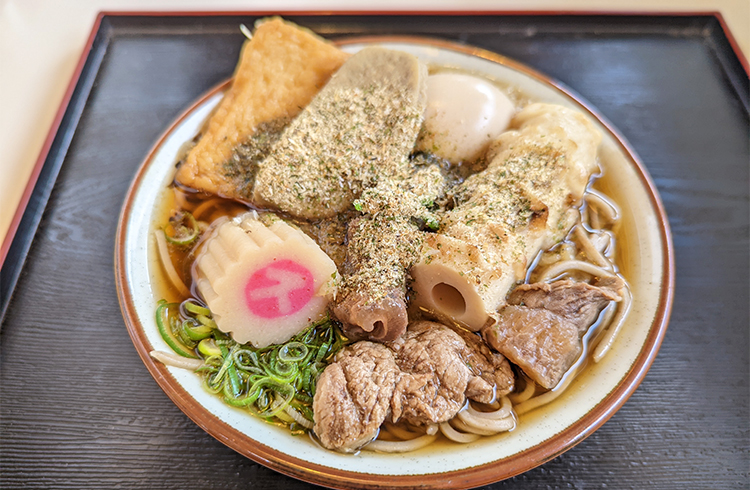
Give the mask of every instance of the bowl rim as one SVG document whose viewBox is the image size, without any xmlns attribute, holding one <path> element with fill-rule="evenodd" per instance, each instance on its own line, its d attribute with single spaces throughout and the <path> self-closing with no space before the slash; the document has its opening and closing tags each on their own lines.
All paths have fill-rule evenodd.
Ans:
<svg viewBox="0 0 750 490">
<path fill-rule="evenodd" d="M 225 80 L 205 93 L 178 116 L 162 134 L 146 155 L 128 191 L 119 217 L 114 250 L 114 269 L 118 299 L 128 332 L 142 361 L 159 386 L 183 413 L 206 432 L 240 454 L 275 471 L 304 481 L 341 489 L 402 488 L 438 489 L 449 488 L 472 488 L 507 479 L 543 464 L 575 446 L 595 431 L 617 412 L 642 381 L 655 358 L 665 335 L 673 303 L 675 278 L 674 249 L 667 215 L 656 188 L 640 158 L 618 130 L 584 98 L 560 82 L 519 62 L 485 49 L 423 36 L 370 35 L 343 38 L 332 41 L 338 46 L 371 43 L 407 43 L 444 49 L 477 57 L 509 67 L 554 88 L 573 100 L 608 130 L 620 149 L 633 164 L 657 218 L 663 257 L 659 303 L 645 341 L 633 364 L 617 386 L 583 417 L 542 443 L 500 460 L 481 465 L 448 472 L 413 475 L 393 475 L 362 473 L 312 463 L 286 454 L 251 438 L 224 422 L 207 410 L 174 380 L 165 366 L 151 358 L 148 347 L 149 343 L 137 314 L 131 293 L 127 285 L 125 239 L 128 220 L 135 196 L 148 166 L 158 150 L 174 129 L 205 101 L 228 87 L 232 79 Z"/>
</svg>

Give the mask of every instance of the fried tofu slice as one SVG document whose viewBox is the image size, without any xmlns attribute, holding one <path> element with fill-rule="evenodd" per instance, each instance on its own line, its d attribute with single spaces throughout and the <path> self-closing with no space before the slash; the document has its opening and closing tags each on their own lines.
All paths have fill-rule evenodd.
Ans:
<svg viewBox="0 0 750 490">
<path fill-rule="evenodd" d="M 209 120 L 202 135 L 176 173 L 176 183 L 201 191 L 249 202 L 255 173 L 255 164 L 261 159 L 278 131 L 307 105 L 350 55 L 309 31 L 276 17 L 257 25 L 253 37 L 244 44 L 231 87 Z"/>
</svg>

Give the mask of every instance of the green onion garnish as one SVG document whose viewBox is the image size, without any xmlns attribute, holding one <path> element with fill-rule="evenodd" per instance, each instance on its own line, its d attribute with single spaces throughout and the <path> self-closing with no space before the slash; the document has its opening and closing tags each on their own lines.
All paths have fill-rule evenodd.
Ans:
<svg viewBox="0 0 750 490">
<path fill-rule="evenodd" d="M 342 335 L 338 323 L 328 318 L 314 324 L 283 344 L 258 349 L 249 344 L 237 344 L 227 335 L 218 330 L 209 310 L 193 298 L 180 304 L 160 302 L 156 309 L 157 323 L 162 337 L 175 352 L 186 357 L 200 357 L 204 363 L 195 371 L 202 376 L 206 390 L 221 396 L 227 404 L 247 410 L 271 423 L 288 426 L 294 433 L 301 433 L 312 427 L 313 421 L 312 403 L 318 378 L 332 358 L 347 342 Z"/>
<path fill-rule="evenodd" d="M 182 246 L 186 246 L 192 244 L 197 238 L 200 233 L 200 229 L 197 221 L 192 214 L 186 211 L 180 211 L 169 219 L 169 223 L 164 230 L 167 241 L 175 245 Z"/>
<path fill-rule="evenodd" d="M 178 313 L 179 307 L 179 303 L 168 303 L 164 301 L 160 301 L 156 310 L 156 319 L 158 331 L 164 340 L 174 352 L 184 357 L 193 358 L 197 358 L 191 346 L 186 344 L 183 340 L 180 339 L 179 329 L 175 327 L 175 313 Z"/>
</svg>

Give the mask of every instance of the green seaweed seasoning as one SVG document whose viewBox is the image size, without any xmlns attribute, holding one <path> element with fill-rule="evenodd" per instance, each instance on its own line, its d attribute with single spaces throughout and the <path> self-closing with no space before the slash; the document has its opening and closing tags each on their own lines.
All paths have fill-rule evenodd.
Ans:
<svg viewBox="0 0 750 490">
<path fill-rule="evenodd" d="M 341 333 L 340 324 L 328 317 L 311 325 L 287 342 L 258 349 L 249 344 L 239 344 L 226 334 L 217 329 L 210 310 L 193 298 L 179 303 L 159 302 L 156 311 L 157 326 L 161 335 L 173 351 L 180 356 L 199 359 L 204 362 L 194 371 L 202 376 L 206 389 L 222 397 L 227 404 L 244 409 L 272 424 L 288 427 L 293 435 L 304 434 L 314 426 L 312 404 L 318 378 L 327 365 L 348 340 Z"/>
</svg>

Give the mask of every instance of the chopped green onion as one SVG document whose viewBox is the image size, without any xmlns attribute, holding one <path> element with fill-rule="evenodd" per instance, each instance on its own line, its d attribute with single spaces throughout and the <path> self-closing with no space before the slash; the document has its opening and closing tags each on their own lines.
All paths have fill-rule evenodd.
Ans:
<svg viewBox="0 0 750 490">
<path fill-rule="evenodd" d="M 324 359 L 326 354 L 327 354 L 331 347 L 329 343 L 324 343 L 326 344 L 321 345 L 317 353 L 315 358 L 315 362 L 320 362 Z"/>
<path fill-rule="evenodd" d="M 212 314 L 209 309 L 199 305 L 190 299 L 183 302 L 182 305 L 187 311 L 196 315 L 202 315 L 208 317 Z"/>
<path fill-rule="evenodd" d="M 156 311 L 158 328 L 165 340 L 174 351 L 182 356 L 195 358 L 197 353 L 203 364 L 195 371 L 202 376 L 206 390 L 221 396 L 227 404 L 245 409 L 271 423 L 288 427 L 294 432 L 306 432 L 313 423 L 312 403 L 318 378 L 332 358 L 344 345 L 346 340 L 341 334 L 337 323 L 328 318 L 313 324 L 285 343 L 257 349 L 249 344 L 239 345 L 226 334 L 218 330 L 209 310 L 192 297 L 181 304 L 160 302 Z"/>
<path fill-rule="evenodd" d="M 198 349 L 199 353 L 207 357 L 211 356 L 220 357 L 221 355 L 221 351 L 218 347 L 213 339 L 208 339 L 208 338 L 201 341 L 198 345 Z"/>
<path fill-rule="evenodd" d="M 193 358 L 197 358 L 190 347 L 180 340 L 173 330 L 173 320 L 174 316 L 170 315 L 170 310 L 176 310 L 180 306 L 176 303 L 168 303 L 161 301 L 157 307 L 156 312 L 156 321 L 158 330 L 161 336 L 170 348 L 176 353 L 184 357 Z"/>
<path fill-rule="evenodd" d="M 185 321 L 182 325 L 182 329 L 185 333 L 188 338 L 194 341 L 199 341 L 207 338 L 213 333 L 214 329 L 210 327 L 205 325 L 193 326 L 190 325 L 189 321 Z"/>
<path fill-rule="evenodd" d="M 212 329 L 216 329 L 218 328 L 214 320 L 213 319 L 203 315 L 199 314 L 197 316 L 196 314 L 196 319 L 203 325 Z"/>
<path fill-rule="evenodd" d="M 184 246 L 192 244 L 197 238 L 200 232 L 199 226 L 197 221 L 192 214 L 186 211 L 182 211 L 177 213 L 169 219 L 169 223 L 164 230 L 167 241 L 175 245 Z"/>
<path fill-rule="evenodd" d="M 437 231 L 439 229 L 440 225 L 439 221 L 436 219 L 432 217 L 428 217 L 426 220 L 426 224 L 429 229 L 433 231 Z"/>
<path fill-rule="evenodd" d="M 295 342 L 293 341 L 283 345 L 279 350 L 278 356 L 280 360 L 287 362 L 293 362 L 302 360 L 306 357 L 308 350 L 306 346 L 300 342 Z"/>
</svg>

